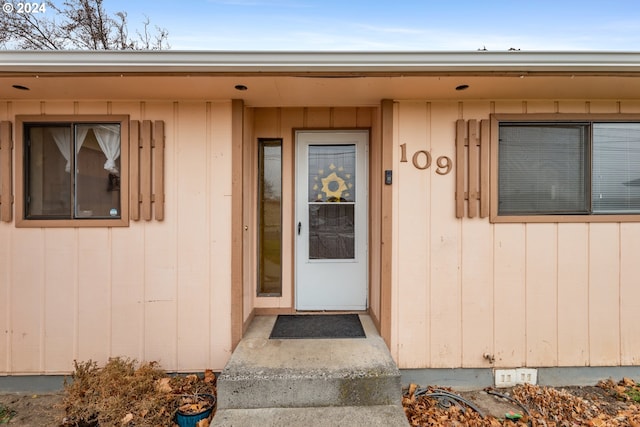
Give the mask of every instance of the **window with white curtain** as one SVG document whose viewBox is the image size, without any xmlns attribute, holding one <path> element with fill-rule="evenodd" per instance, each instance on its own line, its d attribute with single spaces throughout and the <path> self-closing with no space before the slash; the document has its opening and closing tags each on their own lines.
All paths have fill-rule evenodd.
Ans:
<svg viewBox="0 0 640 427">
<path fill-rule="evenodd" d="M 122 202 L 120 187 L 121 124 L 117 123 L 25 123 L 24 128 L 24 171 L 24 219 L 68 220 L 120 219 Z"/>
<path fill-rule="evenodd" d="M 497 167 L 498 185 L 497 210 L 498 216 L 537 215 L 611 215 L 640 214 L 640 123 L 630 122 L 613 122 L 584 120 L 567 122 L 515 122 L 501 121 L 499 125 Z"/>
</svg>

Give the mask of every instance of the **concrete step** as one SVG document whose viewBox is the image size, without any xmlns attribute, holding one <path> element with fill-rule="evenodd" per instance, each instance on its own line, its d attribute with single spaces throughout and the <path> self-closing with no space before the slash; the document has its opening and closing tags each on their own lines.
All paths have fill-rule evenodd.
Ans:
<svg viewBox="0 0 640 427">
<path fill-rule="evenodd" d="M 344 426 L 353 427 L 409 427 L 408 421 L 401 407 L 397 405 L 381 405 L 377 406 L 356 406 L 297 408 L 268 408 L 246 409 L 228 409 L 218 410 L 212 422 L 211 427 L 281 427 L 285 426 L 334 427 Z"/>
<path fill-rule="evenodd" d="M 377 332 L 369 316 L 360 315 L 367 339 L 317 339 L 269 340 L 268 336 L 275 322 L 276 316 L 259 316 L 255 318 L 217 381 L 218 408 L 223 414 L 225 409 L 286 408 L 379 406 L 394 405 L 401 409 L 401 386 L 400 373 L 382 339 Z"/>
</svg>

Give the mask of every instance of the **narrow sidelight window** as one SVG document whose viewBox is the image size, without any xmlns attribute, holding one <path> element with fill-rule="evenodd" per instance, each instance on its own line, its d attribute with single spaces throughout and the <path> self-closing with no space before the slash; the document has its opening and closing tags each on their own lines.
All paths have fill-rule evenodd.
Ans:
<svg viewBox="0 0 640 427">
<path fill-rule="evenodd" d="M 282 166 L 282 139 L 259 139 L 258 144 L 259 149 L 258 158 L 258 281 L 258 296 L 280 296 L 282 292 Z"/>
</svg>

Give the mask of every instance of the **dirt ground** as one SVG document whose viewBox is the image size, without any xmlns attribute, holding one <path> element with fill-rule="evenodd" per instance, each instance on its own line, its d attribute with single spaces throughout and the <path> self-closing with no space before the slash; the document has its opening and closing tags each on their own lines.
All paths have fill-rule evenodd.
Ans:
<svg viewBox="0 0 640 427">
<path fill-rule="evenodd" d="M 577 398 L 582 399 L 587 402 L 593 407 L 597 407 L 599 411 L 610 415 L 614 415 L 629 409 L 632 402 L 619 400 L 619 398 L 600 387 L 592 386 L 574 386 L 558 388 L 566 391 Z M 518 405 L 514 403 L 492 395 L 483 390 L 473 390 L 475 391 L 458 392 L 461 396 L 475 404 L 485 415 L 489 415 L 498 418 L 503 418 L 506 413 L 512 412 L 516 413 L 523 412 L 522 408 Z M 513 395 L 513 388 L 507 389 L 496 389 L 498 393 Z"/>
<path fill-rule="evenodd" d="M 530 425 L 549 426 L 621 426 L 640 427 L 640 404 L 633 399 L 625 398 L 624 390 L 630 390 L 621 383 L 610 382 L 602 382 L 599 386 L 553 388 L 532 386 L 524 389 L 494 389 L 499 393 L 511 396 L 520 396 L 522 400 L 527 400 L 527 408 L 532 413 Z M 403 404 L 410 419 L 413 415 L 412 425 L 421 426 L 435 425 L 478 426 L 526 425 L 527 417 L 519 422 L 505 421 L 505 415 L 510 413 L 526 415 L 522 407 L 510 401 L 492 395 L 483 389 L 463 392 L 453 392 L 471 403 L 482 412 L 482 416 L 467 407 L 462 413 L 457 408 L 444 409 L 436 399 L 424 396 L 411 398 L 411 393 L 405 393 Z M 63 392 L 44 394 L 28 394 L 22 393 L 0 394 L 0 425 L 44 427 L 60 427 L 64 425 L 65 412 L 61 405 L 63 398 Z M 12 415 L 9 421 L 6 415 L 9 410 Z M 439 389 L 430 386 L 430 391 Z"/>
<path fill-rule="evenodd" d="M 63 395 L 62 391 L 57 393 L 33 394 L 18 393 L 4 394 L 0 394 L 0 425 L 8 423 L 4 420 L 10 417 L 3 418 L 3 408 L 9 411 L 13 414 L 8 422 L 9 426 L 26 426 L 59 427 L 62 423 L 65 415 L 65 411 L 61 406 Z"/>
</svg>

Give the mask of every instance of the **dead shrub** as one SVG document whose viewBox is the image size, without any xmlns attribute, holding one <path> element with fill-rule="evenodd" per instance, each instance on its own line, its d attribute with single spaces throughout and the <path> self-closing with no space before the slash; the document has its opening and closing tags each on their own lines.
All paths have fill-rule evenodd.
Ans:
<svg viewBox="0 0 640 427">
<path fill-rule="evenodd" d="M 104 367 L 99 367 L 95 361 L 74 362 L 75 369 L 69 381 L 65 380 L 63 404 L 67 417 L 66 425 L 79 427 L 96 426 L 104 427 L 129 425 L 134 426 L 168 426 L 172 425 L 179 397 L 186 394 L 207 393 L 215 395 L 215 375 L 210 371 L 206 371 L 204 376 L 192 375 L 169 377 L 156 361 L 139 364 L 134 359 L 118 358 L 110 358 Z"/>
</svg>

